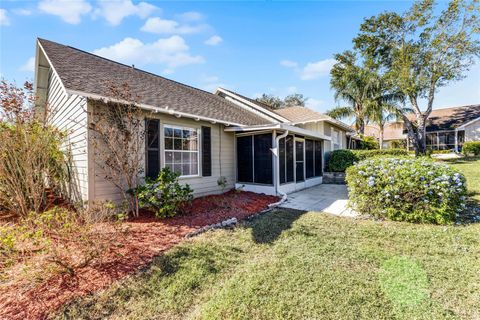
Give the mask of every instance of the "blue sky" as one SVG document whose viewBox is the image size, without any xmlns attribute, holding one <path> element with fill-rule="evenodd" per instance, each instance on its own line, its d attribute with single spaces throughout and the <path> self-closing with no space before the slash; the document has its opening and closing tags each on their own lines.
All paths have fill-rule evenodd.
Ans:
<svg viewBox="0 0 480 320">
<path fill-rule="evenodd" d="M 145 2 L 126 0 L 113 1 L 73 0 L 9 1 L 1 0 L 0 5 L 0 74 L 2 78 L 20 83 L 27 79 L 33 79 L 32 64 L 36 37 L 41 37 L 102 55 L 115 60 L 194 86 L 210 91 L 220 86 L 254 97 L 264 92 L 282 96 L 296 92 L 301 93 L 309 98 L 308 105 L 319 111 L 326 111 L 337 104 L 329 87 L 329 72 L 334 54 L 352 48 L 351 40 L 356 34 L 363 19 L 386 10 L 402 12 L 412 4 L 407 1 L 331 1 L 302 2 L 272 1 L 227 1 Z M 476 65 L 470 72 L 465 80 L 441 89 L 435 101 L 435 108 L 480 103 L 480 66 Z"/>
</svg>

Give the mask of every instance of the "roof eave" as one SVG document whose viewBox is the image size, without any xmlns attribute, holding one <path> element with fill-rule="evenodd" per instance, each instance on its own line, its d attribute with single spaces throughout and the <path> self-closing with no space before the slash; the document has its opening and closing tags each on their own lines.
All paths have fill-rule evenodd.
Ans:
<svg viewBox="0 0 480 320">
<path fill-rule="evenodd" d="M 237 127 L 232 127 L 223 129 L 227 132 L 251 132 L 269 130 L 287 130 L 291 133 L 296 133 L 305 136 L 317 138 L 325 140 L 331 141 L 331 137 L 322 134 L 285 123 L 278 123 L 280 124 L 266 125 L 249 126 Z"/>
<path fill-rule="evenodd" d="M 223 124 L 226 126 L 231 126 L 242 127 L 246 125 L 233 122 L 218 119 L 202 116 L 187 113 L 174 110 L 169 108 L 167 109 L 141 103 L 135 104 L 142 109 L 151 111 L 155 113 L 160 113 L 172 115 L 178 117 L 184 117 L 193 119 L 197 121 L 204 121 L 209 122 L 213 124 L 218 123 Z M 66 89 L 67 93 L 70 94 L 77 95 L 92 99 L 98 100 L 102 100 L 113 101 L 123 103 L 130 103 L 127 101 L 122 101 L 117 99 L 113 99 L 105 96 L 69 89 Z"/>
</svg>

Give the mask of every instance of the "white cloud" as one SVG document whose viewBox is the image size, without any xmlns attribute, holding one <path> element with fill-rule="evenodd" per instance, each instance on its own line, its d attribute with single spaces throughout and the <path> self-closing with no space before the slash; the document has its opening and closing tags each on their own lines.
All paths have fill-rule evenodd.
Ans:
<svg viewBox="0 0 480 320">
<path fill-rule="evenodd" d="M 202 84 L 200 86 L 203 90 L 211 92 L 214 92 L 218 87 L 227 88 L 230 86 L 220 81 L 220 78 L 217 76 L 204 76 L 201 80 Z"/>
<path fill-rule="evenodd" d="M 20 71 L 31 72 L 33 73 L 35 70 L 35 57 L 30 57 L 25 64 L 20 67 Z"/>
<path fill-rule="evenodd" d="M 295 68 L 298 67 L 298 63 L 294 61 L 288 60 L 284 60 L 280 61 L 280 64 L 285 67 L 291 68 Z"/>
<path fill-rule="evenodd" d="M 10 25 L 10 21 L 7 15 L 7 11 L 4 9 L 0 9 L 0 25 L 5 26 L 6 26 Z"/>
<path fill-rule="evenodd" d="M 147 32 L 158 34 L 189 34 L 198 33 L 206 29 L 208 26 L 204 24 L 194 25 L 194 26 L 186 24 L 183 25 L 178 22 L 174 20 L 163 19 L 159 17 L 153 17 L 148 19 L 142 27 L 141 30 Z"/>
<path fill-rule="evenodd" d="M 307 107 L 311 109 L 318 110 L 325 102 L 322 100 L 312 98 L 308 98 L 305 104 L 306 106 Z"/>
<path fill-rule="evenodd" d="M 215 35 L 211 37 L 204 42 L 206 45 L 215 46 L 221 43 L 223 40 L 220 36 L 216 35 Z"/>
<path fill-rule="evenodd" d="M 316 79 L 322 76 L 327 75 L 329 74 L 330 70 L 336 62 L 336 60 L 334 59 L 324 59 L 326 60 L 322 60 L 315 62 L 308 63 L 300 72 L 300 79 L 303 80 L 311 80 Z"/>
<path fill-rule="evenodd" d="M 99 3 L 99 7 L 95 10 L 94 15 L 95 17 L 100 16 L 106 19 L 109 24 L 113 26 L 119 25 L 124 18 L 131 16 L 137 16 L 143 19 L 147 18 L 151 14 L 158 9 L 156 6 L 143 2 L 138 3 L 137 5 L 133 4 L 131 0 L 100 0 Z"/>
<path fill-rule="evenodd" d="M 163 38 L 151 43 L 146 43 L 134 38 L 126 38 L 119 42 L 113 45 L 95 50 L 93 53 L 110 59 L 128 64 L 134 64 L 140 66 L 150 64 L 160 64 L 166 67 L 164 73 L 172 73 L 176 67 L 184 66 L 186 65 L 203 63 L 205 59 L 201 56 L 195 56 L 190 54 L 188 46 L 183 38 L 177 35 L 167 38 Z"/>
<path fill-rule="evenodd" d="M 32 13 L 32 11 L 28 9 L 21 8 L 17 8 L 12 10 L 15 14 L 23 16 L 30 16 Z"/>
<path fill-rule="evenodd" d="M 81 21 L 82 15 L 89 13 L 92 9 L 91 5 L 87 2 L 83 0 L 72 1 L 70 0 L 43 0 L 39 3 L 38 7 L 42 12 L 58 16 L 64 21 L 71 24 L 79 24 Z"/>
<path fill-rule="evenodd" d="M 201 13 L 193 11 L 189 11 L 191 12 L 187 12 L 177 15 L 178 18 L 184 21 L 190 22 L 195 21 L 199 21 L 204 19 L 204 17 Z"/>
</svg>

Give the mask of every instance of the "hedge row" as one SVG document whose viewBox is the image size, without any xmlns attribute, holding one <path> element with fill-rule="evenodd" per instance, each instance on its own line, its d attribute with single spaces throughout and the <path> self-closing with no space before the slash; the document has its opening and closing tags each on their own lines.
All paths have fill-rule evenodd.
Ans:
<svg viewBox="0 0 480 320">
<path fill-rule="evenodd" d="M 426 158 L 415 158 L 379 158 L 364 160 L 348 168 L 346 174 L 346 179 L 349 191 L 350 204 L 357 212 L 398 221 L 403 221 L 423 223 L 450 224 L 454 222 L 457 214 L 465 208 L 466 191 L 465 178 L 462 174 L 447 165 L 435 162 Z"/>
<path fill-rule="evenodd" d="M 334 172 L 345 172 L 346 169 L 351 166 L 355 163 L 365 159 L 377 156 L 408 156 L 408 152 L 404 149 L 376 149 L 372 150 L 336 150 L 331 153 L 329 158 L 327 167 L 329 171 Z"/>
</svg>

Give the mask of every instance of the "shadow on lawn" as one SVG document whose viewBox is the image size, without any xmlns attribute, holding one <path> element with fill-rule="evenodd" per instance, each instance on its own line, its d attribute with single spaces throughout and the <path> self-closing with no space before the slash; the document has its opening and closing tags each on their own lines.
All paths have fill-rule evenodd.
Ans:
<svg viewBox="0 0 480 320">
<path fill-rule="evenodd" d="M 291 228 L 292 224 L 301 216 L 307 212 L 305 211 L 296 210 L 290 209 L 277 209 L 260 217 L 253 222 L 250 226 L 252 232 L 253 240 L 257 243 L 273 243 L 277 239 L 278 239 L 283 232 Z"/>
</svg>

